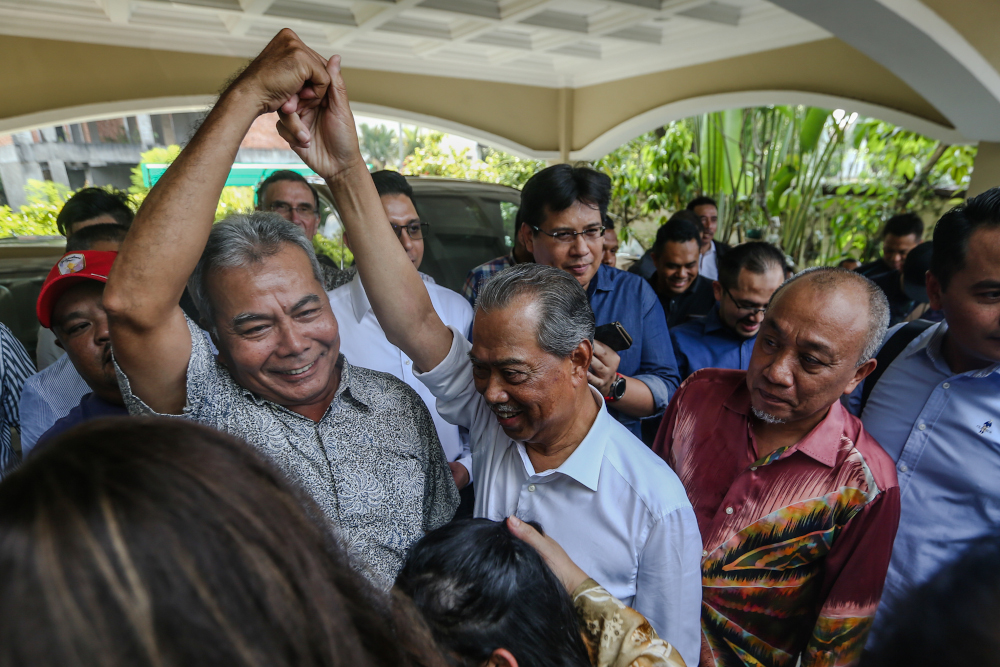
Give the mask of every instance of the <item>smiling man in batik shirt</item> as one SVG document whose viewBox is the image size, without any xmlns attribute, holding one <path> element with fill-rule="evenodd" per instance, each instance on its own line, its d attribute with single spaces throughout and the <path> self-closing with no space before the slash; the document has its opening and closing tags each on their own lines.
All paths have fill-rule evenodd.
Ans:
<svg viewBox="0 0 1000 667">
<path fill-rule="evenodd" d="M 802 272 L 775 292 L 760 329 L 747 371 L 706 369 L 694 373 L 679 389 L 665 414 L 653 448 L 677 471 L 695 510 L 704 543 L 701 665 L 793 667 L 800 656 L 802 666 L 843 666 L 857 663 L 880 599 L 900 512 L 900 500 L 893 462 L 838 401 L 875 368 L 873 357 L 887 328 L 888 305 L 879 288 L 865 278 L 844 269 L 823 268 Z"/>
</svg>

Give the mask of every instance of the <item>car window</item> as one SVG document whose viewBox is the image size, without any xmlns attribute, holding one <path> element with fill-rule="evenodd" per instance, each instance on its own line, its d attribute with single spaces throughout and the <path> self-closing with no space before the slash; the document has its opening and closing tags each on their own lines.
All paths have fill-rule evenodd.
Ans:
<svg viewBox="0 0 1000 667">
<path fill-rule="evenodd" d="M 517 204 L 485 196 L 438 194 L 421 195 L 415 193 L 414 202 L 421 220 L 429 223 L 421 270 L 435 278 L 438 284 L 459 291 L 470 268 L 510 252 L 507 238 L 513 236 L 513 218 L 516 214 Z"/>
</svg>

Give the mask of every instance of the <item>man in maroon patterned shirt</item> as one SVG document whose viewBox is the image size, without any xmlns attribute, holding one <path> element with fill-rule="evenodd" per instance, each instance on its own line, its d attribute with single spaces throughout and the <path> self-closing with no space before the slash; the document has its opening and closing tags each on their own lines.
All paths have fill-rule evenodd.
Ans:
<svg viewBox="0 0 1000 667">
<path fill-rule="evenodd" d="M 653 448 L 676 470 L 693 504 L 703 539 L 702 665 L 792 667 L 800 656 L 803 667 L 853 665 L 858 661 L 879 601 L 899 518 L 900 500 L 893 462 L 839 401 L 875 368 L 874 358 L 888 324 L 888 305 L 880 290 L 868 280 L 845 269 L 825 268 L 801 272 L 774 293 L 760 330 L 747 371 L 706 369 L 693 374 L 676 392 L 664 416 Z"/>
</svg>

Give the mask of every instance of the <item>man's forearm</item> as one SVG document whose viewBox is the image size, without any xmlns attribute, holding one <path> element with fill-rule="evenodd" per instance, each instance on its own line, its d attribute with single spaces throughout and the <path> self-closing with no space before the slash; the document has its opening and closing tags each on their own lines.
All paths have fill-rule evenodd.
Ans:
<svg viewBox="0 0 1000 667">
<path fill-rule="evenodd" d="M 654 398 L 648 386 L 642 381 L 633 377 L 626 377 L 626 390 L 621 399 L 612 404 L 617 410 L 629 416 L 642 418 L 653 415 L 656 410 Z"/>
<path fill-rule="evenodd" d="M 154 326 L 171 310 L 176 308 L 188 278 L 199 260 L 212 227 L 218 200 L 241 142 L 261 107 L 235 85 L 224 93 L 190 142 L 149 193 L 139 211 L 112 270 L 104 296 L 104 304 L 110 311 L 125 316 L 136 324 Z"/>
<path fill-rule="evenodd" d="M 422 280 L 394 234 L 382 207 L 381 201 L 365 165 L 360 163 L 328 182 L 349 237 L 357 268 L 376 317 L 388 340 L 413 360 L 419 370 L 429 371 L 447 355 L 451 343 L 450 333 L 437 316 Z M 430 330 L 443 335 L 428 335 Z"/>
</svg>

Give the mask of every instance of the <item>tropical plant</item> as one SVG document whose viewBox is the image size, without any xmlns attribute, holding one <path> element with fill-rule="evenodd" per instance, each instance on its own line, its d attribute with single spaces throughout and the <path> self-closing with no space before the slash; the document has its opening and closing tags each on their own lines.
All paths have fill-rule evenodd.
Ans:
<svg viewBox="0 0 1000 667">
<path fill-rule="evenodd" d="M 24 189 L 28 204 L 20 207 L 18 211 L 13 211 L 9 206 L 0 206 L 0 237 L 40 236 L 59 235 L 55 220 L 64 203 L 73 194 L 70 189 L 60 184 L 50 181 L 41 181 L 30 179 Z"/>
<path fill-rule="evenodd" d="M 384 169 L 389 163 L 398 161 L 397 136 L 396 132 L 383 125 L 370 125 L 363 123 L 358 126 L 360 150 L 366 161 L 376 170 Z"/>
<path fill-rule="evenodd" d="M 517 157 L 499 150 L 487 148 L 482 160 L 475 160 L 468 149 L 459 150 L 452 146 L 444 146 L 444 134 L 436 131 L 423 134 L 423 145 L 418 147 L 405 159 L 401 173 L 414 175 L 437 176 L 475 180 L 506 185 L 519 188 L 537 171 L 545 166 L 545 162 Z"/>
</svg>

